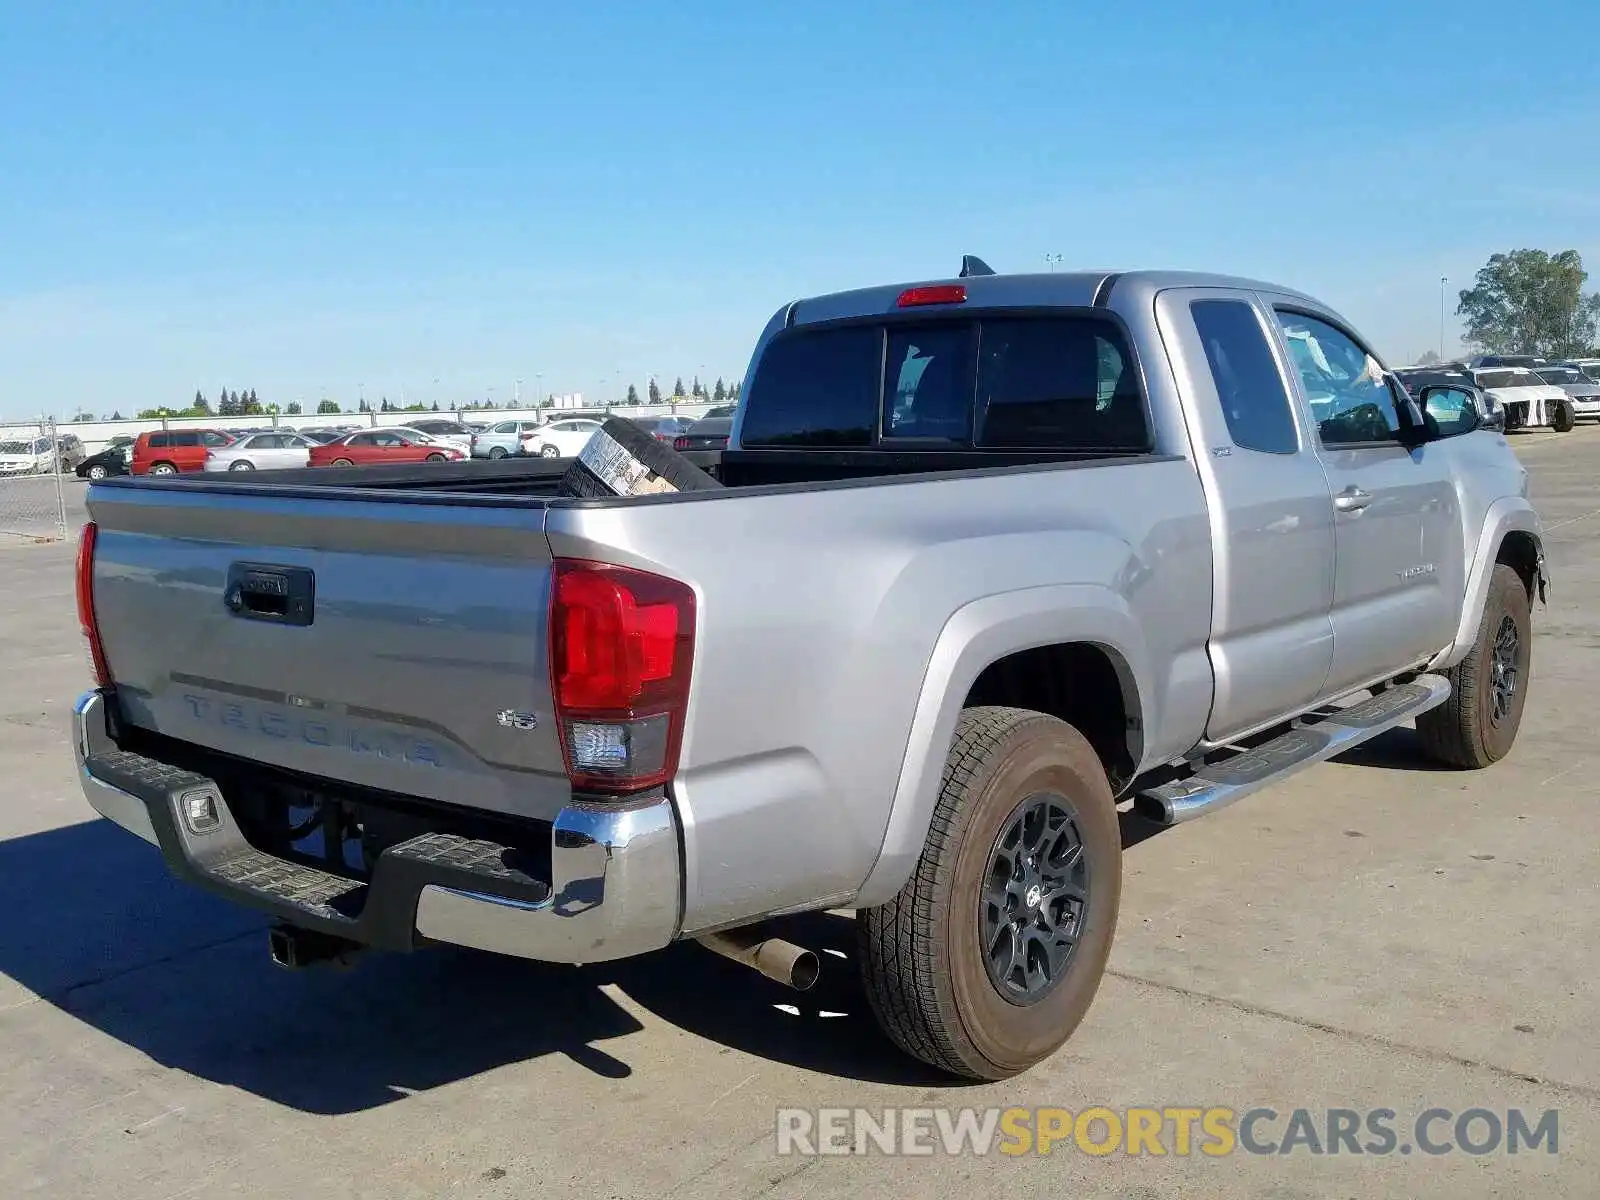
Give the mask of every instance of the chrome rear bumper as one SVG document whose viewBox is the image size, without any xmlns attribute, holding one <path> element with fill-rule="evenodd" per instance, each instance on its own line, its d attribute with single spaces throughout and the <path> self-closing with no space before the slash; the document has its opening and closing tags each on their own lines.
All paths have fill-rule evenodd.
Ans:
<svg viewBox="0 0 1600 1200">
<path fill-rule="evenodd" d="M 493 844 L 434 833 L 383 851 L 367 883 L 259 852 L 246 842 L 217 783 L 203 776 L 118 749 L 107 730 L 107 696 L 95 690 L 80 697 L 74 707 L 74 748 L 81 787 L 90 805 L 103 816 L 159 848 L 172 873 L 200 887 L 295 924 L 375 947 L 404 950 L 429 942 L 453 944 L 535 960 L 581 963 L 628 957 L 664 947 L 678 934 L 682 885 L 677 824 L 671 801 L 662 795 L 613 804 L 574 803 L 562 810 L 551 827 L 550 880 L 535 880 L 507 866 Z M 186 822 L 184 804 L 209 797 L 218 815 L 216 826 L 198 834 Z"/>
</svg>

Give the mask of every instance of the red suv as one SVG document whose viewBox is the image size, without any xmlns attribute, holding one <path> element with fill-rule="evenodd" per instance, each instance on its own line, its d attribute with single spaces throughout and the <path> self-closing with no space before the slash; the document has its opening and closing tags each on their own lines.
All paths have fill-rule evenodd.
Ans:
<svg viewBox="0 0 1600 1200">
<path fill-rule="evenodd" d="M 134 444 L 130 463 L 132 475 L 169 475 L 181 472 L 195 472 L 204 470 L 208 451 L 231 444 L 235 439 L 232 435 L 218 430 L 200 429 L 141 432 Z"/>
</svg>

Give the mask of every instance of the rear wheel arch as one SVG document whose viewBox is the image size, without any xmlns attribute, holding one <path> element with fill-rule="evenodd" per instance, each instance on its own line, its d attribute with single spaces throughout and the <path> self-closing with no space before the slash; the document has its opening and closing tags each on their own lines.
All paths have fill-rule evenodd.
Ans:
<svg viewBox="0 0 1600 1200">
<path fill-rule="evenodd" d="M 1160 718 L 1152 710 L 1154 687 L 1143 635 L 1123 598 L 1103 586 L 1085 584 L 1033 589 L 980 599 L 957 611 L 944 626 L 926 668 L 877 857 L 856 897 L 861 905 L 881 903 L 893 896 L 907 879 L 924 845 L 938 797 L 942 773 L 962 713 L 973 706 L 1002 705 L 1031 709 L 1074 724 L 1093 706 L 1084 735 L 1097 752 L 1115 791 L 1143 766 L 1147 730 Z M 1047 682 L 1066 663 L 1105 690 L 1051 695 Z"/>
</svg>

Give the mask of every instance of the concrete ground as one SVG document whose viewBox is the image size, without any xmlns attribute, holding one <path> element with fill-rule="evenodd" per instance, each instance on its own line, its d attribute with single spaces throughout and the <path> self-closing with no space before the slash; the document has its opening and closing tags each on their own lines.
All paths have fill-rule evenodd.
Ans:
<svg viewBox="0 0 1600 1200">
<path fill-rule="evenodd" d="M 0 548 L 0 642 L 9 650 L 0 684 L 0 912 L 0 1194 L 124 1200 L 161 1196 L 342 1197 L 948 1197 L 974 1185 L 1039 1197 L 1594 1197 L 1600 1177 L 1600 819 L 1594 799 L 1594 714 L 1600 707 L 1600 428 L 1516 438 L 1548 527 L 1552 604 L 1537 612 L 1534 681 L 1522 735 L 1511 758 L 1483 774 L 1432 771 L 1403 731 L 1198 823 L 1159 833 L 1130 821 L 1123 914 L 1110 974 L 1082 1030 L 1054 1060 L 1008 1084 L 956 1088 L 901 1059 L 877 1035 L 850 967 L 851 926 L 836 915 L 800 920 L 793 935 L 831 953 L 819 989 L 799 997 L 689 945 L 631 964 L 568 970 L 450 952 L 371 960 L 349 974 L 286 974 L 268 966 L 260 920 L 170 883 L 149 847 L 94 817 L 75 788 L 66 733 L 69 702 L 87 679 L 71 598 L 71 545 Z M 1393 1108 L 1402 1135 L 1426 1108 L 1559 1111 L 1559 1153 L 1358 1156 L 1092 1157 L 1062 1147 L 1049 1156 L 780 1158 L 773 1147 L 776 1108 L 854 1106 L 1270 1106 L 1284 1115 L 1258 1135 L 1277 1140 L 1293 1108 Z"/>
</svg>

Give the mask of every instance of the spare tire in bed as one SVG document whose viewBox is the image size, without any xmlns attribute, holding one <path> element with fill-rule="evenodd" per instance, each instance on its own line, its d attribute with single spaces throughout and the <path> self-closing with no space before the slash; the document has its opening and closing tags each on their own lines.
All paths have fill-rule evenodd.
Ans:
<svg viewBox="0 0 1600 1200">
<path fill-rule="evenodd" d="M 721 484 L 636 423 L 624 418 L 610 417 L 589 440 L 563 476 L 557 494 L 573 498 L 631 496 L 720 488 Z"/>
</svg>

